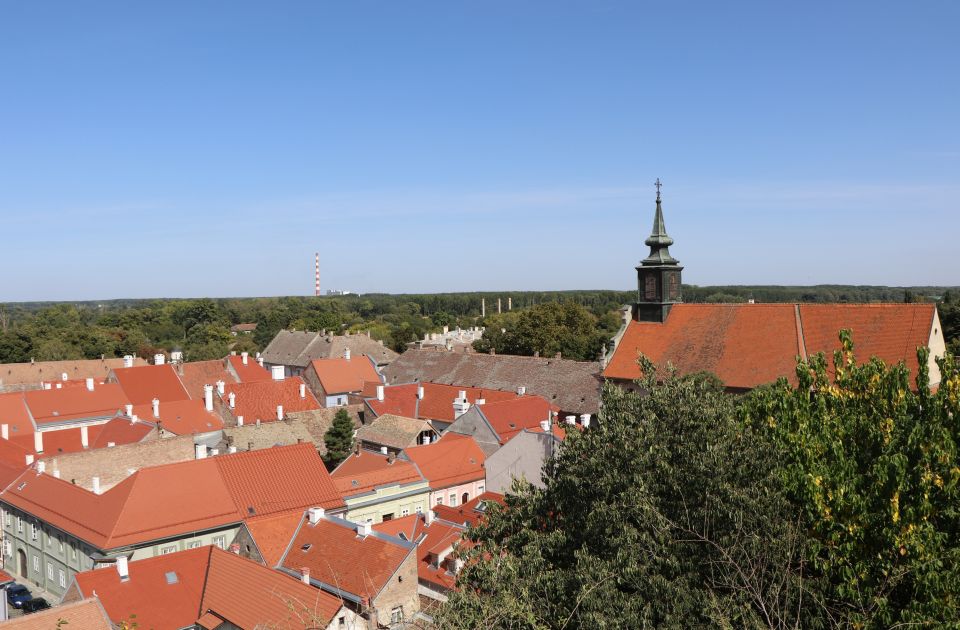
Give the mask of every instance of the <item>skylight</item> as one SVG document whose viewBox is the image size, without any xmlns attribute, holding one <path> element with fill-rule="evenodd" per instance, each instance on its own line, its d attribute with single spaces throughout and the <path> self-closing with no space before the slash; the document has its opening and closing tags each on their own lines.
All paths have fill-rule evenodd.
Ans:
<svg viewBox="0 0 960 630">
<path fill-rule="evenodd" d="M 179 580 L 177 575 L 175 571 L 165 572 L 166 583 L 169 585 L 177 584 Z"/>
</svg>

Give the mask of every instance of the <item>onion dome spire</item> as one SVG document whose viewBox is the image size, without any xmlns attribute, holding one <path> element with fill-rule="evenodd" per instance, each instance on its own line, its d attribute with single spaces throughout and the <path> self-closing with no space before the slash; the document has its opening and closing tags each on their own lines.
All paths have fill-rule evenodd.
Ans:
<svg viewBox="0 0 960 630">
<path fill-rule="evenodd" d="M 645 241 L 645 245 L 650 247 L 650 254 L 640 262 L 644 266 L 659 265 L 678 265 L 679 261 L 671 256 L 668 247 L 675 242 L 666 232 L 661 203 L 660 189 L 662 185 L 658 177 L 655 184 L 657 189 L 655 217 L 651 235 Z"/>
</svg>

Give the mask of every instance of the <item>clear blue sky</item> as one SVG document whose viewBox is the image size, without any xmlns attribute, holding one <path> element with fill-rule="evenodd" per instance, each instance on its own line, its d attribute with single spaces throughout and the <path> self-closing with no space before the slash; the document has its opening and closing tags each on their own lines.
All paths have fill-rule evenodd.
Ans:
<svg viewBox="0 0 960 630">
<path fill-rule="evenodd" d="M 512 289 L 631 288 L 652 220 L 655 177 L 662 178 L 667 227 L 690 284 L 960 284 L 960 3 L 956 2 L 473 2 L 48 2 L 33 0 L 0 4 L 0 301 L 168 296 L 239 296 L 313 293 L 313 252 L 320 250 L 323 286 L 393 293 Z"/>
</svg>

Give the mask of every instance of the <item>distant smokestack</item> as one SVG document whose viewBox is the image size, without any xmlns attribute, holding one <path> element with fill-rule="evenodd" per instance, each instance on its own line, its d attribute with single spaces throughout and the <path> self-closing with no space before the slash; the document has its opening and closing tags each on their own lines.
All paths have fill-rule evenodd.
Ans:
<svg viewBox="0 0 960 630">
<path fill-rule="evenodd" d="M 315 296 L 318 297 L 320 296 L 320 280 L 319 257 L 318 251 L 315 255 Z"/>
</svg>

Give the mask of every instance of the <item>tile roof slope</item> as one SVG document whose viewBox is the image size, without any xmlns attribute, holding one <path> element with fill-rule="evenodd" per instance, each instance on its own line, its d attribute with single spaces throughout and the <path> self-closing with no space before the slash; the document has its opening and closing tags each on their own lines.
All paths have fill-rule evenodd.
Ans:
<svg viewBox="0 0 960 630">
<path fill-rule="evenodd" d="M 128 566 L 129 580 L 121 581 L 115 566 L 97 568 L 76 574 L 75 579 L 82 595 L 89 596 L 95 592 L 111 620 L 117 623 L 134 619 L 138 627 L 156 630 L 177 630 L 191 627 L 197 619 L 201 604 L 206 572 L 209 565 L 212 547 L 207 546 L 130 562 Z M 172 582 L 166 577 L 170 573 L 175 574 L 176 580 Z"/>
<path fill-rule="evenodd" d="M 263 367 L 252 357 L 248 356 L 246 365 L 243 362 L 243 356 L 229 355 L 226 359 L 233 371 L 239 379 L 239 382 L 250 382 L 271 380 L 271 373 Z"/>
<path fill-rule="evenodd" d="M 397 353 L 364 335 L 335 336 L 306 331 L 294 331 L 280 330 L 261 355 L 265 362 L 277 365 L 287 365 L 306 368 L 312 360 L 343 356 L 345 349 L 349 348 L 354 356 L 359 356 L 364 354 L 373 358 L 378 365 L 389 363 L 397 358 Z"/>
<path fill-rule="evenodd" d="M 352 454 L 330 474 L 338 490 L 345 498 L 374 490 L 378 486 L 421 482 L 426 481 L 414 464 L 400 459 L 393 459 L 389 456 L 362 450 L 357 454 Z"/>
<path fill-rule="evenodd" d="M 311 365 L 315 371 L 323 389 L 328 395 L 362 391 L 366 382 L 382 383 L 380 376 L 370 358 L 365 355 L 349 359 L 341 358 L 319 359 L 311 361 Z"/>
<path fill-rule="evenodd" d="M 159 399 L 161 403 L 182 400 L 188 400 L 190 396 L 181 381 L 173 365 L 166 363 L 161 365 L 152 365 L 128 368 L 121 368 L 113 370 L 113 374 L 132 403 L 136 405 L 149 404 L 155 398 Z"/>
<path fill-rule="evenodd" d="M 378 365 L 388 364 L 397 359 L 400 355 L 380 342 L 375 340 L 363 334 L 333 336 L 329 341 L 329 346 L 326 350 L 326 357 L 340 357 L 344 355 L 346 349 L 350 349 L 353 356 L 367 355 Z"/>
<path fill-rule="evenodd" d="M 457 524 L 434 521 L 427 527 L 423 514 L 414 514 L 374 525 L 373 530 L 398 537 L 402 534 L 408 540 L 417 542 L 418 570 L 418 578 L 423 581 L 440 585 L 447 589 L 454 589 L 457 576 L 447 572 L 445 568 L 433 567 L 432 557 L 453 546 L 461 540 L 464 528 Z"/>
<path fill-rule="evenodd" d="M 832 351 L 840 349 L 839 334 L 840 329 L 851 329 L 855 355 L 862 363 L 875 356 L 890 365 L 903 360 L 912 375 L 916 375 L 918 368 L 916 349 L 928 344 L 933 325 L 933 319 L 937 308 L 931 303 L 911 304 L 800 304 L 799 309 L 807 355 L 811 356 L 819 352 L 824 352 L 832 374 Z"/>
<path fill-rule="evenodd" d="M 111 370 L 123 367 L 124 359 L 120 358 L 104 359 L 55 361 L 42 361 L 27 363 L 14 363 L 0 364 L 0 386 L 21 385 L 33 385 L 38 386 L 42 382 L 62 381 L 62 373 L 68 373 L 68 379 L 83 379 L 91 377 L 97 379 L 105 379 Z M 133 360 L 135 365 L 146 365 L 146 361 L 138 357 Z"/>
<path fill-rule="evenodd" d="M 455 433 L 448 433 L 433 443 L 405 449 L 403 454 L 417 465 L 421 473 L 427 480 L 431 489 L 436 490 L 485 479 L 484 465 L 485 457 L 484 453 L 473 438 Z"/>
<path fill-rule="evenodd" d="M 89 391 L 85 388 L 71 387 L 61 389 L 33 390 L 22 393 L 28 408 L 36 424 L 49 424 L 84 418 L 110 417 L 130 401 L 120 385 L 108 383 L 95 386 L 93 391 Z"/>
<path fill-rule="evenodd" d="M 362 598 L 372 599 L 380 592 L 405 559 L 415 548 L 415 544 L 375 532 L 361 538 L 357 533 L 355 524 L 335 517 L 325 516 L 313 525 L 303 519 L 289 550 L 282 560 L 282 567 L 299 572 L 301 567 L 309 568 L 311 579 L 319 581 Z"/>
<path fill-rule="evenodd" d="M 181 401 L 161 402 L 159 406 L 159 418 L 154 418 L 152 404 L 135 406 L 133 411 L 141 420 L 155 424 L 159 422 L 163 429 L 177 435 L 187 435 L 217 431 L 223 429 L 223 420 L 213 412 L 207 412 L 201 400 L 179 400 Z"/>
<path fill-rule="evenodd" d="M 319 332 L 280 330 L 263 351 L 261 355 L 266 363 L 278 365 L 294 365 L 305 368 L 312 358 L 322 358 L 328 355 L 319 354 L 308 358 L 304 356 L 308 352 L 311 345 L 318 343 L 320 337 Z"/>
<path fill-rule="evenodd" d="M 77 602 L 62 604 L 53 608 L 11 619 L 5 622 L 0 622 L 0 626 L 5 630 L 47 630 L 65 628 L 88 630 L 112 630 L 113 628 L 105 611 L 96 597 L 92 597 Z"/>
<path fill-rule="evenodd" d="M 277 567 L 283 555 L 290 543 L 303 517 L 303 513 L 299 511 L 290 511 L 285 513 L 248 518 L 244 523 L 250 535 L 254 541 L 266 567 Z"/>
<path fill-rule="evenodd" d="M 357 430 L 356 439 L 401 449 L 413 445 L 422 432 L 432 430 L 430 423 L 425 420 L 389 414 L 379 415 L 369 423 L 362 426 Z"/>
<path fill-rule="evenodd" d="M 511 400 L 484 404 L 480 408 L 480 412 L 498 435 L 500 443 L 504 444 L 521 431 L 530 428 L 539 428 L 540 421 L 549 419 L 552 412 L 559 409 L 540 396 L 524 396 Z"/>
<path fill-rule="evenodd" d="M 384 400 L 380 401 L 375 398 L 367 399 L 367 403 L 377 416 L 389 413 L 396 415 L 449 422 L 453 422 L 454 418 L 453 402 L 458 398 L 460 391 L 465 391 L 469 402 L 473 405 L 479 399 L 483 399 L 488 403 L 518 398 L 516 392 L 485 389 L 423 382 L 398 385 L 389 385 L 384 388 Z M 418 386 L 424 387 L 424 396 L 422 400 L 417 399 Z"/>
<path fill-rule="evenodd" d="M 243 518 L 256 514 L 267 514 L 290 510 L 300 510 L 313 506 L 335 509 L 343 507 L 344 503 L 314 446 L 308 443 L 293 445 L 240 453 L 230 456 L 213 458 L 217 463 L 224 480 L 236 505 L 236 510 Z M 255 508 L 253 514 L 248 511 L 250 507 Z"/>
<path fill-rule="evenodd" d="M 453 507 L 446 505 L 437 505 L 432 508 L 437 518 L 450 522 L 459 524 L 463 524 L 471 526 L 476 524 L 479 520 L 483 518 L 484 510 L 480 509 L 481 503 L 485 504 L 491 502 L 505 506 L 505 499 L 504 495 L 494 492 L 484 492 L 458 507 Z"/>
<path fill-rule="evenodd" d="M 204 385 L 212 385 L 221 380 L 227 383 L 234 383 L 238 380 L 226 367 L 223 360 L 210 360 L 177 364 L 176 369 L 178 374 L 191 399 L 202 401 L 204 397 Z"/>
<path fill-rule="evenodd" d="M 581 362 L 563 359 L 468 353 L 439 352 L 427 350 L 408 350 L 383 370 L 390 384 L 423 381 L 445 384 L 458 384 L 499 390 L 516 391 L 517 386 L 524 386 L 527 393 L 542 396 L 565 411 L 572 413 L 597 413 L 599 408 L 600 366 L 599 362 Z"/>
<path fill-rule="evenodd" d="M 307 386 L 304 398 L 300 397 L 300 384 L 305 382 L 299 377 L 289 377 L 282 380 L 274 380 L 227 384 L 222 399 L 226 405 L 231 392 L 235 394 L 235 408 L 230 410 L 233 416 L 244 416 L 244 423 L 251 424 L 258 420 L 262 422 L 277 421 L 277 406 L 282 405 L 285 416 L 291 412 L 313 410 L 321 407 L 311 390 Z"/>
<path fill-rule="evenodd" d="M 200 609 L 202 613 L 212 612 L 237 627 L 246 629 L 267 628 L 278 630 L 313 628 L 327 628 L 343 605 L 340 599 L 284 573 L 264 567 L 253 561 L 214 547 L 211 551 L 209 568 Z"/>
<path fill-rule="evenodd" d="M 7 424 L 10 436 L 17 435 L 33 434 L 34 429 L 34 424 L 27 409 L 23 394 L 20 392 L 0 394 L 0 424 Z"/>
<path fill-rule="evenodd" d="M 91 449 L 107 448 L 110 443 L 115 446 L 141 442 L 150 437 L 156 437 L 155 428 L 152 424 L 139 421 L 133 424 L 127 417 L 117 417 L 98 427 L 88 427 L 88 440 Z M 67 431 L 44 432 L 45 454 L 51 450 L 47 446 L 50 438 L 56 434 Z M 79 443 L 79 428 L 68 430 L 77 434 L 77 440 Z M 93 436 L 91 433 L 91 429 L 98 429 Z"/>
<path fill-rule="evenodd" d="M 681 375 L 705 370 L 714 373 L 730 388 L 750 388 L 786 376 L 795 382 L 795 357 L 802 352 L 798 342 L 796 310 L 794 304 L 676 304 L 664 324 L 630 321 L 614 354 L 604 372 L 604 377 L 620 379 L 639 379 L 638 353 L 642 352 L 657 365 L 673 365 Z"/>
</svg>

